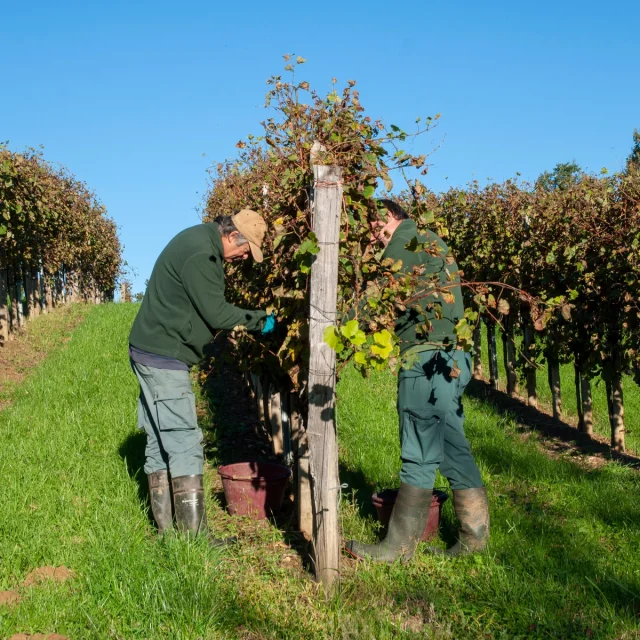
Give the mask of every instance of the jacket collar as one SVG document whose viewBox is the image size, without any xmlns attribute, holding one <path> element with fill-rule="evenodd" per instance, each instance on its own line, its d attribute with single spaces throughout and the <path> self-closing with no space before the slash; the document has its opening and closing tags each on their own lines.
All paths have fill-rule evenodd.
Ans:
<svg viewBox="0 0 640 640">
<path fill-rule="evenodd" d="M 412 239 L 418 235 L 416 223 L 410 219 L 404 219 L 394 232 L 383 254 L 383 258 L 389 250 L 394 250 L 403 249 Z"/>
</svg>

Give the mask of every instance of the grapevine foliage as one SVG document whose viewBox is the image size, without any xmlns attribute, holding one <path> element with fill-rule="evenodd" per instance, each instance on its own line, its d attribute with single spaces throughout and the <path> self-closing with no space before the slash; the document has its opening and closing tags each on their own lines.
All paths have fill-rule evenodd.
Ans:
<svg viewBox="0 0 640 640">
<path fill-rule="evenodd" d="M 400 346 L 394 327 L 396 315 L 426 296 L 437 311 L 439 297 L 446 300 L 454 287 L 463 287 L 468 308 L 456 328 L 458 347 L 471 350 L 473 331 L 482 316 L 515 326 L 520 315 L 539 331 L 536 343 L 520 364 L 533 367 L 540 354 L 553 354 L 561 359 L 578 358 L 585 376 L 639 365 L 640 293 L 640 177 L 633 161 L 625 174 L 600 177 L 584 175 L 561 191 L 510 181 L 481 188 L 477 183 L 436 196 L 420 180 L 427 171 L 428 153 L 410 154 L 404 147 L 436 124 L 438 116 L 417 121 L 413 133 L 366 116 L 353 80 L 339 91 L 334 78 L 332 91 L 324 97 L 294 77 L 305 59 L 286 56 L 289 82 L 278 76 L 270 77 L 262 132 L 237 142 L 238 157 L 217 164 L 211 171 L 211 186 L 205 200 L 205 221 L 241 208 L 253 208 L 265 218 L 270 229 L 263 264 L 230 266 L 228 295 L 239 306 L 272 310 L 280 320 L 282 330 L 266 343 L 242 332 L 234 336 L 241 361 L 258 373 L 266 369 L 272 375 L 288 376 L 296 387 L 303 381 L 307 353 L 309 304 L 308 283 L 311 266 L 320 248 L 312 231 L 312 145 L 321 143 L 313 163 L 341 166 L 344 194 L 339 260 L 338 324 L 327 329 L 324 340 L 334 348 L 343 363 L 351 359 L 362 372 L 411 364 L 399 358 Z M 447 283 L 425 280 L 418 271 L 404 275 L 399 264 L 382 260 L 382 250 L 371 242 L 370 220 L 377 210 L 375 196 L 402 189 L 400 197 L 422 231 L 430 227 L 450 245 L 460 268 Z M 411 250 L 433 252 L 438 248 L 417 242 Z M 428 340 L 429 325 L 426 321 L 421 329 Z"/>
<path fill-rule="evenodd" d="M 120 270 L 121 248 L 115 223 L 107 217 L 105 208 L 83 182 L 78 180 L 64 168 L 55 167 L 43 159 L 41 151 L 32 150 L 22 153 L 14 153 L 0 145 L 0 268 L 25 264 L 41 269 L 48 278 L 62 269 L 79 276 L 80 283 L 102 292 L 113 291 Z"/>
<path fill-rule="evenodd" d="M 314 154 L 313 164 L 337 165 L 342 168 L 343 210 L 340 233 L 338 315 L 343 321 L 328 331 L 325 337 L 344 361 L 351 358 L 362 371 L 399 366 L 399 341 L 393 329 L 397 312 L 411 304 L 415 296 L 418 274 L 400 274 L 400 264 L 382 260 L 382 249 L 371 243 L 370 218 L 377 213 L 374 194 L 393 189 L 395 180 L 419 193 L 427 192 L 418 175 L 427 173 L 427 154 L 415 154 L 405 151 L 406 142 L 432 129 L 439 116 L 418 119 L 413 133 L 366 116 L 353 80 L 340 91 L 336 87 L 325 97 L 312 90 L 306 81 L 295 82 L 295 72 L 304 61 L 300 58 L 286 66 L 293 76 L 288 83 L 279 76 L 270 77 L 266 103 L 271 115 L 262 122 L 262 134 L 237 142 L 238 158 L 219 163 L 211 173 L 211 188 L 206 199 L 205 220 L 243 208 L 255 209 L 265 218 L 271 230 L 262 265 L 231 266 L 229 294 L 235 303 L 245 307 L 273 310 L 285 328 L 265 345 L 244 334 L 238 340 L 238 347 L 255 370 L 264 367 L 287 374 L 297 386 L 306 359 L 309 308 L 308 285 L 310 270 L 319 247 L 311 225 L 313 177 L 311 156 L 314 143 L 322 145 Z M 451 295 L 441 283 L 434 282 L 423 295 L 442 290 L 443 295 Z M 418 245 L 414 249 L 418 251 L 434 249 Z M 451 287 L 457 276 L 452 273 Z"/>
</svg>

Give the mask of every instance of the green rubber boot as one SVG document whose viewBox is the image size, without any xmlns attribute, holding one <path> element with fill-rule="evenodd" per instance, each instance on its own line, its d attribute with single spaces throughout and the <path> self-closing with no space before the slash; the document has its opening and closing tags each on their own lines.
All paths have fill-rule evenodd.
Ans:
<svg viewBox="0 0 640 640">
<path fill-rule="evenodd" d="M 368 559 L 378 562 L 391 563 L 399 559 L 406 563 L 412 559 L 417 545 L 423 535 L 429 515 L 433 493 L 432 489 L 425 489 L 402 483 L 391 516 L 386 537 L 379 544 L 366 544 L 351 540 L 346 543 L 346 551 L 356 559 Z"/>
<path fill-rule="evenodd" d="M 158 471 L 147 475 L 152 513 L 157 526 L 158 535 L 163 536 L 172 526 L 172 507 L 171 490 L 168 471 Z"/>
<path fill-rule="evenodd" d="M 179 532 L 191 536 L 204 535 L 208 536 L 211 547 L 223 547 L 236 542 L 236 538 L 219 539 L 211 536 L 208 528 L 204 495 L 203 478 L 202 474 L 176 477 L 172 479 L 176 526 Z"/>
<path fill-rule="evenodd" d="M 443 553 L 448 556 L 456 556 L 483 551 L 486 547 L 489 539 L 490 521 L 486 488 L 477 488 L 453 491 L 453 499 L 455 512 L 460 522 L 458 541 Z M 442 553 L 442 549 L 433 551 Z"/>
</svg>

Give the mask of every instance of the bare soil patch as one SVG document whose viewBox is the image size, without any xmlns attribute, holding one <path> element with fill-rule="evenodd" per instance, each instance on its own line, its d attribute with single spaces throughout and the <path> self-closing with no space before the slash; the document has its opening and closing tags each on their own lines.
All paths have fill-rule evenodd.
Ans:
<svg viewBox="0 0 640 640">
<path fill-rule="evenodd" d="M 22 586 L 27 587 L 44 582 L 48 580 L 52 580 L 56 582 L 63 582 L 75 576 L 74 572 L 63 566 L 58 567 L 48 566 L 43 566 L 35 569 L 28 574 L 22 584 Z"/>
<path fill-rule="evenodd" d="M 0 606 L 13 606 L 18 604 L 21 598 L 19 594 L 13 591 L 0 591 Z"/>
</svg>

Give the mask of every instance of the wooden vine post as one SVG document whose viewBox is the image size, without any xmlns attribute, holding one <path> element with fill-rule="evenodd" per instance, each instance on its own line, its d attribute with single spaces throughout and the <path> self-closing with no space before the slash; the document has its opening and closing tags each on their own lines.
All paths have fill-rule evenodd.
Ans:
<svg viewBox="0 0 640 640">
<path fill-rule="evenodd" d="M 619 343 L 619 336 L 616 340 L 612 342 L 611 351 L 611 356 L 613 364 L 613 368 L 611 380 L 606 380 L 606 386 L 611 432 L 611 448 L 616 452 L 621 453 L 625 451 L 625 434 L 623 393 L 622 382 L 622 370 L 621 353 Z"/>
<path fill-rule="evenodd" d="M 314 514 L 313 536 L 316 578 L 321 581 L 327 591 L 331 592 L 339 578 L 341 537 L 338 515 L 340 489 L 335 421 L 336 352 L 324 341 L 324 330 L 336 321 L 339 238 L 342 203 L 341 169 L 336 166 L 324 166 L 313 164 L 314 178 L 314 194 L 313 229 L 320 249 L 311 268 L 310 287 L 310 321 L 309 330 L 310 352 L 309 362 L 307 431 Z"/>
<path fill-rule="evenodd" d="M 592 396 L 590 380 L 586 377 L 581 375 L 580 377 L 581 393 L 580 391 L 582 408 L 581 415 L 582 419 L 581 422 L 582 428 L 581 430 L 590 435 L 593 433 L 593 417 Z"/>
<path fill-rule="evenodd" d="M 9 338 L 10 329 L 9 322 L 10 324 L 9 310 L 7 304 L 8 287 L 7 284 L 7 272 L 5 268 L 0 271 L 0 344 L 3 345 L 7 342 Z"/>
<path fill-rule="evenodd" d="M 558 358 L 555 355 L 547 354 L 548 380 L 552 396 L 552 403 L 553 417 L 556 419 L 562 419 L 562 403 L 560 379 L 560 371 Z"/>
<path fill-rule="evenodd" d="M 473 356 L 473 375 L 475 378 L 482 379 L 483 372 L 482 369 L 482 355 L 481 351 L 482 345 L 482 325 L 479 321 L 473 332 L 474 355 Z"/>
<path fill-rule="evenodd" d="M 495 330 L 495 321 L 490 320 L 486 321 L 489 363 L 490 383 L 491 389 L 497 389 L 499 377 L 498 371 L 497 350 Z"/>
<path fill-rule="evenodd" d="M 516 397 L 519 391 L 518 386 L 518 379 L 515 360 L 516 349 L 514 335 L 513 318 L 507 315 L 503 321 L 504 327 L 502 332 L 503 348 L 503 358 L 507 379 L 507 392 L 511 397 Z"/>
</svg>

